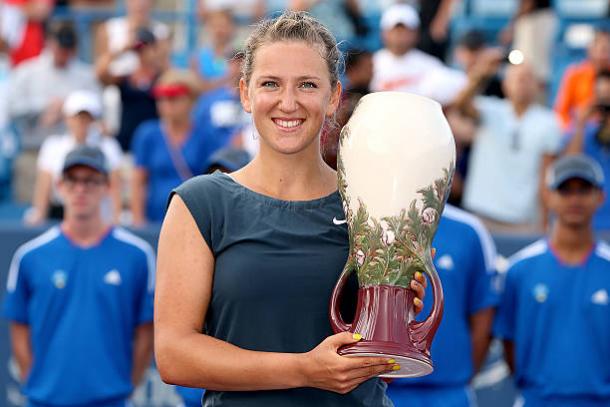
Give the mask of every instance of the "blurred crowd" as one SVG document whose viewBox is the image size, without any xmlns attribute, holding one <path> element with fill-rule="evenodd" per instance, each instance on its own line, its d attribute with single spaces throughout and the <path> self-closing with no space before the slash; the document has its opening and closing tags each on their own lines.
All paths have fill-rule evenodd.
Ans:
<svg viewBox="0 0 610 407">
<path fill-rule="evenodd" d="M 22 217 L 26 224 L 37 225 L 62 216 L 62 202 L 55 188 L 64 156 L 76 145 L 87 144 L 102 148 L 111 168 L 111 197 L 105 205 L 106 216 L 119 224 L 139 226 L 162 221 L 168 192 L 188 178 L 218 168 L 220 161 L 229 168 L 240 168 L 257 152 L 258 139 L 250 118 L 240 107 L 238 87 L 241 69 L 240 45 L 250 23 L 284 8 L 307 10 L 335 31 L 345 57 L 343 102 L 336 119 L 338 125 L 324 130 L 322 141 L 326 161 L 335 167 L 338 134 L 361 96 L 376 91 L 407 91 L 427 96 L 441 103 L 450 122 L 458 148 L 457 170 L 450 202 L 478 215 L 493 232 L 541 233 L 550 221 L 541 193 L 545 170 L 552 161 L 563 154 L 583 152 L 599 161 L 608 178 L 610 171 L 610 35 L 603 16 L 591 23 L 586 55 L 562 72 L 557 93 L 551 80 L 558 75 L 552 57 L 560 22 L 551 0 L 516 0 L 516 12 L 506 25 L 490 35 L 486 30 L 468 29 L 452 35 L 451 23 L 454 11 L 466 3 L 459 0 L 411 1 L 377 0 L 374 5 L 356 0 L 232 0 L 200 0 L 197 11 L 200 22 L 201 44 L 189 54 L 188 63 L 176 63 L 174 45 L 181 31 L 152 17 L 158 4 L 151 0 L 124 0 L 124 14 L 96 23 L 92 43 L 83 43 L 69 10 L 117 6 L 114 1 L 5 0 L 0 7 L 0 129 L 1 133 L 0 198 L 29 206 Z M 596 230 L 610 230 L 610 205 L 607 201 L 595 217 Z M 80 59 L 82 49 L 94 50 L 91 64 Z M 378 9 L 378 19 L 366 14 Z M 55 18 L 59 9 L 64 11 L 61 19 Z"/>
</svg>

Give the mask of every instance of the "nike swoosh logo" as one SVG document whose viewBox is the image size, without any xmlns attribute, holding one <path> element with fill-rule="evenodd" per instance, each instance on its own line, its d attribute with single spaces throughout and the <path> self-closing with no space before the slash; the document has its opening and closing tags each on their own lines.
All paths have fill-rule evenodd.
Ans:
<svg viewBox="0 0 610 407">
<path fill-rule="evenodd" d="M 347 219 L 339 220 L 335 217 L 333 219 L 333 224 L 336 225 L 342 225 L 347 223 Z"/>
</svg>

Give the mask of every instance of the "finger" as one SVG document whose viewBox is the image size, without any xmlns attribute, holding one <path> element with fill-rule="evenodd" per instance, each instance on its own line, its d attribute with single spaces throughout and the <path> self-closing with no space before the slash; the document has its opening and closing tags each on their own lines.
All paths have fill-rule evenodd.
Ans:
<svg viewBox="0 0 610 407">
<path fill-rule="evenodd" d="M 413 301 L 414 305 L 414 310 L 416 314 L 420 313 L 423 309 L 423 301 L 416 297 Z"/>
<path fill-rule="evenodd" d="M 424 287 L 424 290 L 427 286 L 427 279 L 424 274 L 420 272 L 416 272 L 414 276 L 415 280 L 419 283 Z"/>
<path fill-rule="evenodd" d="M 346 373 L 347 380 L 368 379 L 372 377 L 375 377 L 381 374 L 395 371 L 400 370 L 400 366 L 394 362 L 395 363 L 387 363 L 380 365 L 374 365 L 362 366 L 358 368 L 350 370 Z"/>
<path fill-rule="evenodd" d="M 414 291 L 415 291 L 417 298 L 423 300 L 425 296 L 425 289 L 423 285 L 417 281 L 415 280 L 411 280 L 410 284 L 410 288 Z"/>
<path fill-rule="evenodd" d="M 346 331 L 347 332 L 342 332 L 331 336 L 327 338 L 328 344 L 336 350 L 343 346 L 355 343 L 361 340 L 362 336 L 358 333 L 353 333 Z"/>
</svg>

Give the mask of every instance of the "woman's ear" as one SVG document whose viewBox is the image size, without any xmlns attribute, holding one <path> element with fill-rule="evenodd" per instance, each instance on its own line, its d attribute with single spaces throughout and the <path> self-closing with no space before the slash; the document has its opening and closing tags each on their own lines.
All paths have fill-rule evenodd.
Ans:
<svg viewBox="0 0 610 407">
<path fill-rule="evenodd" d="M 252 112 L 250 99 L 248 90 L 248 86 L 244 78 L 241 78 L 239 82 L 240 98 L 243 109 L 248 113 Z"/>
<path fill-rule="evenodd" d="M 338 81 L 335 89 L 331 90 L 331 94 L 328 107 L 326 113 L 326 117 L 332 117 L 336 112 L 339 106 L 341 98 L 342 90 L 342 86 L 340 81 Z"/>
</svg>

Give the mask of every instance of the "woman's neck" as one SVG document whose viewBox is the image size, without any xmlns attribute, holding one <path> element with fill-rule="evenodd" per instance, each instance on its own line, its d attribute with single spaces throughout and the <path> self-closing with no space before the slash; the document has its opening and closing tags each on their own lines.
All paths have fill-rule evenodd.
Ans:
<svg viewBox="0 0 610 407">
<path fill-rule="evenodd" d="M 183 118 L 177 118 L 170 120 L 164 120 L 163 125 L 168 138 L 172 142 L 176 142 L 178 143 L 186 139 L 191 129 L 191 121 L 189 117 Z"/>
<path fill-rule="evenodd" d="M 235 179 L 249 188 L 266 195 L 279 199 L 292 201 L 317 199 L 330 194 L 337 189 L 336 173 L 322 160 L 319 149 L 314 149 L 297 154 L 289 155 L 267 150 L 263 148 L 251 163 L 242 170 L 235 173 Z"/>
</svg>

